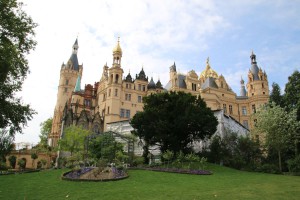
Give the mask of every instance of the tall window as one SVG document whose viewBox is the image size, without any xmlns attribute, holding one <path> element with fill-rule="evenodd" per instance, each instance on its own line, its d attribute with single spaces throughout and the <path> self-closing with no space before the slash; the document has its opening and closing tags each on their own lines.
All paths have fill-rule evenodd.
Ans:
<svg viewBox="0 0 300 200">
<path fill-rule="evenodd" d="M 242 106 L 242 115 L 246 116 L 247 114 L 247 110 L 246 106 Z"/>
<path fill-rule="evenodd" d="M 118 89 L 115 89 L 115 96 L 118 96 Z"/>
<path fill-rule="evenodd" d="M 249 121 L 245 120 L 244 119 L 243 124 L 246 128 L 250 128 L 248 126 L 248 122 Z"/>
<path fill-rule="evenodd" d="M 109 89 L 108 94 L 109 98 L 111 95 L 111 89 Z"/>
<path fill-rule="evenodd" d="M 67 78 L 65 84 L 66 85 L 68 85 L 69 84 L 69 80 Z"/>
<path fill-rule="evenodd" d="M 127 101 L 131 101 L 131 94 L 125 94 L 125 100 Z"/>
<path fill-rule="evenodd" d="M 64 88 L 64 92 L 66 93 L 68 89 L 66 88 Z"/>
<path fill-rule="evenodd" d="M 197 85 L 193 83 L 192 84 L 192 90 L 195 91 L 197 90 Z"/>
<path fill-rule="evenodd" d="M 125 109 L 121 109 L 120 112 L 120 117 L 124 118 L 125 116 Z"/>
<path fill-rule="evenodd" d="M 138 96 L 138 103 L 141 103 L 142 101 L 142 96 Z"/>
<path fill-rule="evenodd" d="M 108 105 L 107 110 L 107 114 L 110 114 L 110 107 Z"/>
<path fill-rule="evenodd" d="M 254 103 L 252 106 L 252 112 L 255 113 L 256 113 L 256 108 Z"/>
<path fill-rule="evenodd" d="M 130 110 L 126 110 L 126 118 L 130 118 Z"/>
<path fill-rule="evenodd" d="M 84 100 L 84 104 L 86 107 L 90 107 L 91 105 L 91 100 L 87 99 Z"/>
<path fill-rule="evenodd" d="M 223 104 L 223 109 L 224 113 L 227 113 L 227 109 L 226 104 Z"/>
<path fill-rule="evenodd" d="M 138 84 L 138 90 L 141 91 L 141 84 Z"/>
<path fill-rule="evenodd" d="M 143 91 L 146 91 L 146 86 L 144 84 L 142 87 Z"/>
<path fill-rule="evenodd" d="M 232 114 L 233 114 L 233 110 L 232 105 L 229 105 L 229 113 Z"/>
<path fill-rule="evenodd" d="M 124 109 L 120 109 L 120 117 L 123 118 L 130 118 L 130 110 Z"/>
</svg>

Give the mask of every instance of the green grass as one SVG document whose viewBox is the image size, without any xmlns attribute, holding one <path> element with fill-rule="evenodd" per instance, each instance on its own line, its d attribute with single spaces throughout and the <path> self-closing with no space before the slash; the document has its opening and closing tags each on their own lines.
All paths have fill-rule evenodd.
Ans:
<svg viewBox="0 0 300 200">
<path fill-rule="evenodd" d="M 26 174 L 10 175 L 0 176 L 0 199 L 24 200 L 41 199 L 52 199 L 56 200 L 65 199 L 98 199 L 123 200 L 128 199 L 132 200 L 137 199 L 173 199 L 231 199 L 300 199 L 300 177 L 292 176 L 275 175 L 269 174 L 245 172 L 213 165 L 209 165 L 208 169 L 213 171 L 214 175 L 194 175 L 178 174 L 137 170 L 129 170 L 130 177 L 124 180 L 112 182 L 78 182 L 62 181 L 59 176 L 67 170 L 52 170 Z"/>
</svg>

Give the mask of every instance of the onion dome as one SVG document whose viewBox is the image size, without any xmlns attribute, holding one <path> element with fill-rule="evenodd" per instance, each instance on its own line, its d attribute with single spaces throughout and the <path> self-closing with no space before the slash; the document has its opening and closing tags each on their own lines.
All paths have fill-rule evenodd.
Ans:
<svg viewBox="0 0 300 200">
<path fill-rule="evenodd" d="M 156 84 L 154 82 L 152 76 L 151 79 L 148 85 L 148 89 L 156 89 Z"/>
<path fill-rule="evenodd" d="M 218 78 L 218 76 L 217 72 L 213 70 L 210 66 L 209 62 L 209 58 L 207 58 L 206 65 L 206 69 L 203 71 L 202 72 L 200 75 L 200 78 L 204 78 L 205 79 L 209 77 L 216 78 L 214 79 Z"/>
<path fill-rule="evenodd" d="M 119 38 L 118 36 L 118 41 L 116 46 L 114 47 L 113 52 L 114 53 L 118 53 L 122 54 L 122 50 L 120 46 L 120 43 Z"/>
</svg>

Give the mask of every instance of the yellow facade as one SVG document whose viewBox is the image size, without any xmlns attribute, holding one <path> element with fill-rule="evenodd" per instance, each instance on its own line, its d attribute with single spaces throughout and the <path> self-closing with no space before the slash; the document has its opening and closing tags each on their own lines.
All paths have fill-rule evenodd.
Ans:
<svg viewBox="0 0 300 200">
<path fill-rule="evenodd" d="M 192 70 L 186 74 L 177 73 L 175 62 L 170 68 L 170 79 L 167 85 L 163 88 L 160 81 L 155 84 L 152 78 L 149 80 L 143 69 L 133 78 L 130 73 L 123 79 L 124 72 L 121 65 L 122 57 L 122 50 L 119 39 L 113 51 L 113 62 L 111 67 L 105 65 L 99 82 L 95 82 L 94 86 L 87 84 L 83 90 L 79 87 L 83 69 L 74 58 L 74 53 L 77 54 L 78 44 L 77 39 L 73 47 L 73 53 L 67 64 L 62 66 L 56 105 L 54 113 L 52 130 L 49 136 L 49 144 L 56 147 L 62 129 L 72 124 L 82 126 L 98 133 L 105 131 L 108 123 L 117 122 L 130 119 L 139 111 L 143 111 L 143 97 L 154 93 L 173 91 L 181 91 L 188 92 L 197 96 L 201 96 L 207 104 L 213 110 L 224 109 L 224 113 L 231 116 L 245 126 L 251 128 L 253 125 L 250 116 L 258 107 L 268 102 L 269 96 L 268 82 L 266 73 L 257 67 L 256 58 L 253 52 L 250 57 L 251 61 L 251 67 L 248 73 L 248 81 L 245 87 L 243 79 L 241 81 L 241 91 L 239 95 L 233 92 L 227 83 L 224 76 L 213 70 L 209 63 L 209 59 L 207 59 L 206 66 L 202 73 L 198 76 L 196 72 Z"/>
</svg>

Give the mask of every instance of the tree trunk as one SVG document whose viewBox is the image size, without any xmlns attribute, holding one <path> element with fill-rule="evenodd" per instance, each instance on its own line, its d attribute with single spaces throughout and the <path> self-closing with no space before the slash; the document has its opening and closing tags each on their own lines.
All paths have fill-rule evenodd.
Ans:
<svg viewBox="0 0 300 200">
<path fill-rule="evenodd" d="M 282 172 L 282 168 L 281 157 L 281 153 L 279 149 L 278 151 L 278 156 L 279 166 L 279 170 L 281 174 Z"/>
</svg>

